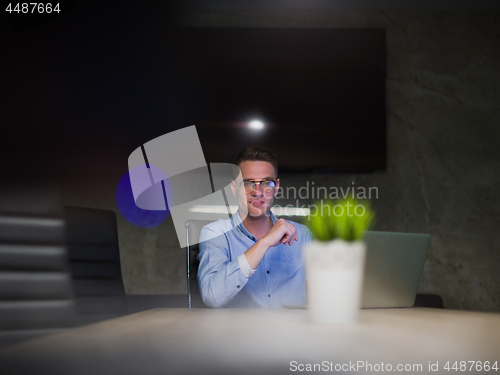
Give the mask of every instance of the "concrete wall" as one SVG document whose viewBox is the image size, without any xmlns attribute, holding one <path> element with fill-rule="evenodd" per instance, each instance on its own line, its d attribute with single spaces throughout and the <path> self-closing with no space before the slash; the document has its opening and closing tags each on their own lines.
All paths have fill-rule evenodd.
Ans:
<svg viewBox="0 0 500 375">
<path fill-rule="evenodd" d="M 500 311 L 500 274 L 496 268 L 500 263 L 500 199 L 496 191 L 500 186 L 500 157 L 497 151 L 500 143 L 500 101 L 500 13 L 494 12 L 326 11 L 223 12 L 182 12 L 175 18 L 179 25 L 203 27 L 378 27 L 387 29 L 387 101 L 388 167 L 386 171 L 369 174 L 280 174 L 282 185 L 299 188 L 306 185 L 347 187 L 352 186 L 378 187 L 378 198 L 372 201 L 378 213 L 376 230 L 431 233 L 432 239 L 420 286 L 420 292 L 440 294 L 443 298 L 445 307 L 455 309 Z M 143 229 L 132 226 L 119 215 L 114 199 L 114 192 L 119 179 L 126 170 L 126 161 L 100 182 L 68 180 L 63 187 L 66 205 L 111 209 L 117 211 L 123 275 L 126 291 L 130 294 L 178 294 L 186 292 L 184 273 L 185 255 L 178 245 L 171 218 L 155 229 Z M 295 203 L 294 199 L 277 201 L 282 205 Z M 309 204 L 308 200 L 300 200 L 298 204 Z"/>
</svg>

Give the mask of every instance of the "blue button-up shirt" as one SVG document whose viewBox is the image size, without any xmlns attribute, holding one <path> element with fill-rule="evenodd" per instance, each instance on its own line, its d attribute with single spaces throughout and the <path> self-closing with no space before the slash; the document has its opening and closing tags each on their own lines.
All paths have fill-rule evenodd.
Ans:
<svg viewBox="0 0 500 375">
<path fill-rule="evenodd" d="M 284 305 L 306 305 L 305 269 L 302 252 L 305 244 L 311 240 L 311 233 L 306 226 L 290 221 L 297 229 L 298 241 L 294 241 L 291 246 L 283 244 L 269 248 L 252 276 L 247 278 L 241 270 L 237 257 L 248 250 L 258 240 L 244 227 L 238 212 L 229 219 L 217 221 L 206 226 L 202 229 L 200 237 L 200 245 L 198 279 L 203 300 L 209 307 L 280 307 Z M 270 216 L 274 225 L 277 219 L 271 211 Z"/>
</svg>

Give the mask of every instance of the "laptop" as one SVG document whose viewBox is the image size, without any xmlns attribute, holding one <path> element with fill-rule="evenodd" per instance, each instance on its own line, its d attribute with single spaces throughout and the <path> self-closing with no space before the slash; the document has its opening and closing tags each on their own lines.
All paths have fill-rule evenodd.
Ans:
<svg viewBox="0 0 500 375">
<path fill-rule="evenodd" d="M 383 308 L 412 307 L 414 304 L 430 241 L 430 234 L 420 234 L 388 232 L 366 231 L 364 239 L 367 246 L 365 269 L 363 287 L 362 308 Z M 305 308 L 308 306 L 293 306 L 287 305 L 286 308 Z"/>
</svg>

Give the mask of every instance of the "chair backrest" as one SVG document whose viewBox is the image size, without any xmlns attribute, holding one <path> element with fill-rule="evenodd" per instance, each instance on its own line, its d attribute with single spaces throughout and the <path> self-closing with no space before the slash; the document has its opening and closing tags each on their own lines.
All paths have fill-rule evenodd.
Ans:
<svg viewBox="0 0 500 375">
<path fill-rule="evenodd" d="M 65 212 L 67 227 L 67 238 L 70 266 L 76 297 L 77 308 L 80 324 L 87 324 L 124 315 L 129 313 L 121 271 L 116 215 L 113 211 L 105 210 L 66 206 Z"/>
<path fill-rule="evenodd" d="M 204 226 L 213 222 L 215 220 L 188 220 L 185 224 L 187 240 L 186 255 L 186 269 L 187 281 L 188 303 L 188 307 L 206 307 L 202 301 L 197 278 L 199 263 L 197 257 L 199 253 L 199 245 L 198 243 L 201 231 Z"/>
<path fill-rule="evenodd" d="M 74 326 L 76 322 L 75 304 L 67 261 L 67 251 L 65 245 L 65 228 L 60 197 L 56 188 L 41 187 L 33 183 L 29 185 L 1 186 L 0 191 L 0 347 Z"/>
<path fill-rule="evenodd" d="M 413 307 L 419 307 L 440 308 L 444 308 L 442 298 L 438 295 L 428 294 L 422 293 L 424 294 L 417 293 L 415 301 Z"/>
</svg>

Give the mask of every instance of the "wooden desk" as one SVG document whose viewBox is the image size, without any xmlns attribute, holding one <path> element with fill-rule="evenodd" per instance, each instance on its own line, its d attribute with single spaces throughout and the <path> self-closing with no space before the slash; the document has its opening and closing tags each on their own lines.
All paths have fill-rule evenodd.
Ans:
<svg viewBox="0 0 500 375">
<path fill-rule="evenodd" d="M 409 373 L 441 373 L 450 374 L 479 373 L 475 369 L 469 371 L 471 363 L 467 363 L 467 371 L 445 370 L 444 365 L 450 360 L 450 368 L 455 361 L 489 361 L 491 366 L 496 360 L 500 367 L 500 314 L 418 308 L 406 309 L 362 310 L 357 324 L 314 324 L 307 321 L 307 310 L 267 309 L 155 309 L 79 328 L 23 343 L 3 350 L 0 356 L 0 374 L 74 375 L 121 374 L 273 374 L 308 373 L 306 365 L 323 365 L 321 372 L 333 373 L 336 365 L 344 366 L 344 372 L 371 373 L 391 372 L 398 374 L 406 371 L 397 371 L 397 365 L 422 365 L 422 369 L 414 368 Z M 439 371 L 429 371 L 429 365 L 437 362 Z M 491 369 L 484 373 L 500 374 L 500 370 Z M 359 361 L 364 367 L 351 367 Z"/>
</svg>

